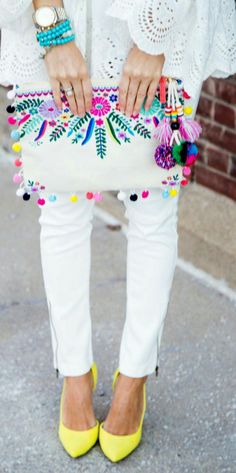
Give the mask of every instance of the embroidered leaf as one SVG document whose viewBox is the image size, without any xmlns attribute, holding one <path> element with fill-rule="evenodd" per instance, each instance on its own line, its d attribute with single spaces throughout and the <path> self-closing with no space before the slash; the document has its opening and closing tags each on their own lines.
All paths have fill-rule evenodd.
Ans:
<svg viewBox="0 0 236 473">
<path fill-rule="evenodd" d="M 46 120 L 44 120 L 41 126 L 38 134 L 34 141 L 37 141 L 45 134 L 48 123 L 48 121 Z"/>
<path fill-rule="evenodd" d="M 134 136 L 134 132 L 133 131 L 130 127 L 130 125 L 129 121 L 114 111 L 113 111 L 108 115 L 109 120 L 115 122 L 122 130 L 127 131 L 132 135 Z"/>
<path fill-rule="evenodd" d="M 78 133 L 76 137 L 72 139 L 72 144 L 78 144 L 78 143 L 82 138 L 83 140 L 83 135 L 80 133 Z"/>
<path fill-rule="evenodd" d="M 106 133 L 105 129 L 101 127 L 97 127 L 96 129 L 95 127 L 95 133 L 96 147 L 97 155 L 101 158 L 103 159 L 106 155 Z"/>
<path fill-rule="evenodd" d="M 69 136 L 73 133 L 77 133 L 85 123 L 87 123 L 91 116 L 89 113 L 86 113 L 84 117 L 80 118 L 81 117 L 75 117 L 70 123 L 70 127 L 68 132 L 68 136 Z"/>
<path fill-rule="evenodd" d="M 33 115 L 23 126 L 20 132 L 20 138 L 22 138 L 26 135 L 36 131 L 38 126 L 40 125 L 43 120 L 43 118 L 39 115 Z"/>
<path fill-rule="evenodd" d="M 177 181 L 178 179 L 179 181 L 179 175 L 177 174 L 175 175 L 173 175 L 173 180 Z"/>
<path fill-rule="evenodd" d="M 23 125 L 27 120 L 28 122 L 28 119 L 32 116 L 29 114 L 27 114 L 21 118 L 18 123 L 18 127 L 19 126 Z"/>
<path fill-rule="evenodd" d="M 114 129 L 111 122 L 109 118 L 106 118 L 105 121 L 106 126 L 109 134 L 112 139 L 120 145 L 121 145 L 121 143 L 117 137 L 115 133 Z"/>
<path fill-rule="evenodd" d="M 34 98 L 32 99 L 26 99 L 21 101 L 21 102 L 16 105 L 16 110 L 17 112 L 21 112 L 26 110 L 32 107 L 34 107 L 39 108 L 40 106 L 43 102 L 44 101 L 38 98 Z"/>
<path fill-rule="evenodd" d="M 151 134 L 149 130 L 143 125 L 140 123 L 136 123 L 136 124 L 134 128 L 134 132 L 135 130 L 138 134 L 146 139 L 147 138 L 151 139 Z"/>
<path fill-rule="evenodd" d="M 56 141 L 66 132 L 66 128 L 62 125 L 57 125 L 50 134 L 49 136 L 50 142 L 55 141 Z"/>
<path fill-rule="evenodd" d="M 82 143 L 81 144 L 83 145 L 87 143 L 90 139 L 92 136 L 95 124 L 95 120 L 96 119 L 92 118 L 91 119 L 88 126 L 87 130 L 86 135 Z"/>
</svg>

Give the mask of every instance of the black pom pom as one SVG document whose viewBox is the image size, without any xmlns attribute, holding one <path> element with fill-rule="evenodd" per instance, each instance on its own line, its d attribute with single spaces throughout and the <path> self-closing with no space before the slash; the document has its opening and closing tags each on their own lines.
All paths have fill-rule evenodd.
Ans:
<svg viewBox="0 0 236 473">
<path fill-rule="evenodd" d="M 130 197 L 131 202 L 132 201 L 136 201 L 138 199 L 138 195 L 136 194 L 131 194 Z"/>
<path fill-rule="evenodd" d="M 171 128 L 174 132 L 174 130 L 178 130 L 180 126 L 178 122 L 176 121 L 177 122 L 172 122 L 171 124 Z"/>
<path fill-rule="evenodd" d="M 6 109 L 7 112 L 10 113 L 14 113 L 15 111 L 15 107 L 11 105 L 8 105 Z"/>
<path fill-rule="evenodd" d="M 23 196 L 23 200 L 28 201 L 30 198 L 30 194 L 26 193 L 24 193 Z"/>
<path fill-rule="evenodd" d="M 186 162 L 188 149 L 188 142 L 183 142 L 182 145 L 182 151 L 180 153 L 181 159 L 181 163 L 183 166 Z"/>
</svg>

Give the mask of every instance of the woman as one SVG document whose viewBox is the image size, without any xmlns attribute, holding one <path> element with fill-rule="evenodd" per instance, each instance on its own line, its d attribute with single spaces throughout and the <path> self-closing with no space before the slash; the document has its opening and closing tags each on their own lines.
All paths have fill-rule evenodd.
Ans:
<svg viewBox="0 0 236 473">
<path fill-rule="evenodd" d="M 165 200 L 160 198 L 160 189 L 154 189 L 148 202 L 143 203 L 139 200 L 135 206 L 126 198 L 124 202 L 129 222 L 127 256 L 127 310 L 120 350 L 119 364 L 113 382 L 114 394 L 109 411 L 99 430 L 93 407 L 92 392 L 96 385 L 96 365 L 93 359 L 89 300 L 90 244 L 94 200 L 79 199 L 78 205 L 72 207 L 64 194 L 54 207 L 42 207 L 39 220 L 41 227 L 41 253 L 43 274 L 50 318 L 54 366 L 64 378 L 60 417 L 59 436 L 67 452 L 75 458 L 89 451 L 98 438 L 105 454 L 111 461 L 119 461 L 133 451 L 140 442 L 145 406 L 145 385 L 148 375 L 158 370 L 160 344 L 177 258 L 177 218 L 178 198 Z M 2 36 L 0 80 L 4 85 L 49 78 L 57 107 L 61 107 L 60 87 L 64 88 L 72 112 L 82 117 L 91 107 L 92 93 L 91 78 L 118 78 L 120 86 L 119 101 L 121 111 L 129 116 L 138 113 L 146 96 L 146 110 L 151 106 L 161 75 L 167 75 L 183 79 L 188 94 L 193 97 L 194 112 L 198 102 L 202 81 L 210 75 L 225 77 L 236 71 L 235 9 L 233 0 L 130 0 L 71 1 L 51 0 L 23 0 L 0 0 Z M 56 12 L 58 22 L 68 17 L 77 36 L 67 44 L 54 46 L 45 52 L 36 41 L 35 28 L 50 23 L 50 15 Z M 43 51 L 44 61 L 38 57 Z M 33 10 L 36 24 L 32 20 Z"/>
</svg>

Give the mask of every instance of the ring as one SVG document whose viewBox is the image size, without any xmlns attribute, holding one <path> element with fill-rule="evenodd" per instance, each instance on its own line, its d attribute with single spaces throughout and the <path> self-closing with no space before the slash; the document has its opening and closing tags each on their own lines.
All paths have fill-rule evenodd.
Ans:
<svg viewBox="0 0 236 473">
<path fill-rule="evenodd" d="M 73 94 L 73 87 L 69 87 L 65 89 L 64 90 L 67 96 L 72 96 Z"/>
</svg>

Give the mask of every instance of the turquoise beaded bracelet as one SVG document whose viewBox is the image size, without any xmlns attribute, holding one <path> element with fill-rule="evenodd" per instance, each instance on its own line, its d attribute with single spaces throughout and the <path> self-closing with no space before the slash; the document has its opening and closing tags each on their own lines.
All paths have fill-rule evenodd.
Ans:
<svg viewBox="0 0 236 473">
<path fill-rule="evenodd" d="M 49 30 L 37 33 L 37 39 L 41 47 L 47 47 L 65 44 L 75 39 L 75 35 L 74 35 L 70 24 L 70 20 L 68 19 L 67 19 Z"/>
</svg>

